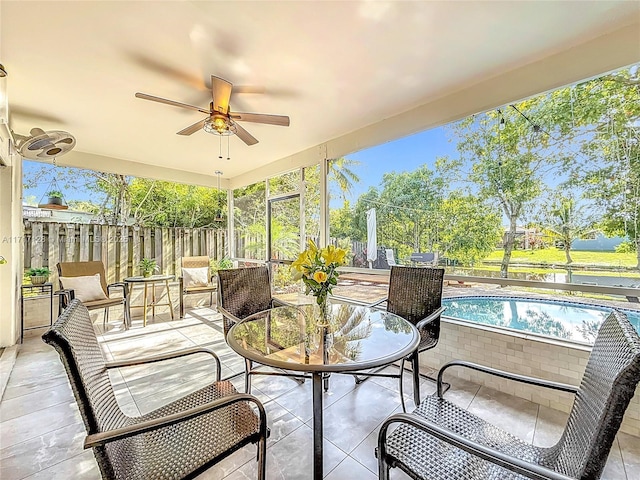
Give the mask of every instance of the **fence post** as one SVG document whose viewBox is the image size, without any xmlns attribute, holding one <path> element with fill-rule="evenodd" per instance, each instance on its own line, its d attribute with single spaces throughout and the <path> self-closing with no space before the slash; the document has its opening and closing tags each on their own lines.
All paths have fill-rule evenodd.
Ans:
<svg viewBox="0 0 640 480">
<path fill-rule="evenodd" d="M 143 229 L 143 258 L 152 258 L 152 250 L 151 233 L 151 229 L 147 227 Z"/>
<path fill-rule="evenodd" d="M 117 242 L 116 240 L 117 226 L 108 226 L 105 227 L 107 238 L 106 237 L 107 244 L 107 248 L 103 248 L 104 264 L 106 269 L 107 283 L 114 283 L 116 280 L 116 271 L 118 258 L 117 255 Z"/>
<path fill-rule="evenodd" d="M 119 247 L 120 247 L 118 278 L 117 280 L 121 282 L 128 276 L 129 246 L 129 229 L 125 224 L 120 227 Z"/>
<path fill-rule="evenodd" d="M 59 223 L 48 223 L 48 257 L 49 269 L 51 270 L 50 281 L 53 285 L 55 290 L 57 288 L 58 274 L 56 266 L 60 259 L 59 230 Z"/>
<path fill-rule="evenodd" d="M 90 224 L 80 224 L 80 234 L 79 243 L 80 247 L 79 256 L 79 261 L 84 262 L 89 261 L 89 257 L 90 235 Z"/>
<path fill-rule="evenodd" d="M 159 273 L 166 274 L 166 265 L 164 262 L 163 251 L 162 234 L 160 228 L 154 228 L 154 257 L 157 264 L 159 268 Z"/>
<path fill-rule="evenodd" d="M 31 251 L 31 260 L 30 264 L 32 268 L 42 267 L 43 257 L 44 243 L 43 228 L 42 223 L 38 222 L 32 222 L 32 231 L 31 242 L 32 246 Z"/>
<path fill-rule="evenodd" d="M 70 223 L 66 223 L 64 229 L 65 233 L 64 244 L 64 262 L 73 262 L 75 259 L 76 239 L 75 236 L 76 228 L 76 224 Z"/>
<path fill-rule="evenodd" d="M 138 270 L 138 266 L 141 260 L 140 255 L 140 244 L 141 238 L 140 231 L 140 227 L 134 225 L 133 229 L 132 240 L 132 275 L 135 276 L 139 273 Z"/>
<path fill-rule="evenodd" d="M 92 257 L 92 261 L 96 261 L 100 260 L 101 256 L 101 241 L 102 243 L 101 234 L 101 229 L 100 225 L 95 224 L 97 225 L 93 225 L 93 234 Z"/>
<path fill-rule="evenodd" d="M 175 275 L 175 264 L 171 254 L 172 252 L 172 247 L 171 240 L 168 228 L 161 228 L 160 231 L 161 244 L 162 256 L 162 262 L 164 269 L 164 273 L 168 275 Z"/>
</svg>

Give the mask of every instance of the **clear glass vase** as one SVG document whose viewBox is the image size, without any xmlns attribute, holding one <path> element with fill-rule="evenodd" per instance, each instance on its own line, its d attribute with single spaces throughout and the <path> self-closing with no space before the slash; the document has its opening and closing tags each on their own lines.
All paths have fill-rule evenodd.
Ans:
<svg viewBox="0 0 640 480">
<path fill-rule="evenodd" d="M 323 297 L 318 303 L 319 311 L 319 317 L 317 321 L 317 326 L 321 327 L 325 327 L 329 326 L 330 322 L 330 306 L 327 301 L 327 297 Z"/>
</svg>

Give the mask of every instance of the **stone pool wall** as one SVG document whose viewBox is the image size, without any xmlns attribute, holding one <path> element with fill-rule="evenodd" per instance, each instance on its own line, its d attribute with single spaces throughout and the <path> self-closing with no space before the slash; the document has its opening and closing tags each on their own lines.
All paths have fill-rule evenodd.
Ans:
<svg viewBox="0 0 640 480">
<path fill-rule="evenodd" d="M 576 385 L 580 383 L 590 351 L 589 347 L 558 341 L 543 339 L 531 335 L 506 332 L 499 329 L 483 326 L 474 326 L 469 323 L 443 318 L 441 325 L 441 335 L 437 347 L 421 354 L 420 364 L 428 367 L 437 368 L 450 360 L 464 360 L 520 374 Z M 466 368 L 452 367 L 447 372 L 469 381 L 488 386 L 509 394 L 518 396 L 544 406 L 567 412 L 572 408 L 574 395 L 554 390 L 532 386 L 492 376 Z M 627 410 L 621 427 L 621 431 L 640 437 L 640 388 L 639 386 Z"/>
</svg>

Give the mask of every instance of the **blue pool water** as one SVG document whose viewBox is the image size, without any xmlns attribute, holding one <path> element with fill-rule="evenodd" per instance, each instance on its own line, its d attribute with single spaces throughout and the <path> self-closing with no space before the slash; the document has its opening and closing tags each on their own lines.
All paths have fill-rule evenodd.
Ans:
<svg viewBox="0 0 640 480">
<path fill-rule="evenodd" d="M 443 299 L 443 306 L 446 306 L 445 316 L 477 323 L 533 333 L 573 341 L 592 344 L 595 339 L 600 324 L 612 310 L 608 307 L 561 301 L 508 297 L 459 297 Z M 634 311 L 621 309 L 635 328 L 640 332 L 640 311 Z"/>
</svg>

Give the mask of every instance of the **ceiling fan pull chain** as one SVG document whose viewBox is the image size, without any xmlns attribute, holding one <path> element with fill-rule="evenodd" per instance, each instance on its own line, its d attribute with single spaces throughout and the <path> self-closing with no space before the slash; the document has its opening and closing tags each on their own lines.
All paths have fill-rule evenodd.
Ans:
<svg viewBox="0 0 640 480">
<path fill-rule="evenodd" d="M 221 154 L 221 146 L 222 136 L 219 136 L 219 157 L 217 158 L 221 159 L 223 158 Z"/>
<path fill-rule="evenodd" d="M 227 148 L 227 160 L 230 160 L 230 136 L 227 136 L 228 143 Z"/>
</svg>

